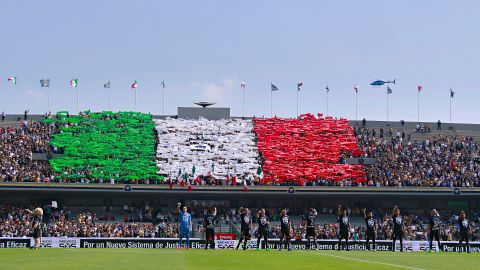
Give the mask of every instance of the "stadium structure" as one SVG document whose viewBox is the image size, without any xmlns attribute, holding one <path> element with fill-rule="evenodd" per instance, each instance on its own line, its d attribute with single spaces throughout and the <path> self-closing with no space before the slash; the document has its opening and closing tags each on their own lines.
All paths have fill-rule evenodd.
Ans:
<svg viewBox="0 0 480 270">
<path fill-rule="evenodd" d="M 172 214 L 178 201 L 196 211 L 193 236 L 201 239 L 203 234 L 201 222 L 204 209 L 215 206 L 224 209 L 222 219 L 217 226 L 217 232 L 230 239 L 238 237 L 240 231 L 235 209 L 246 207 L 253 209 L 266 208 L 273 212 L 285 207 L 296 214 L 294 221 L 300 224 L 305 209 L 314 206 L 319 209 L 319 224 L 336 224 L 336 215 L 331 211 L 339 205 L 348 207 L 354 224 L 361 226 L 364 221 L 359 209 L 370 209 L 384 214 L 396 204 L 413 213 L 435 208 L 445 214 L 462 210 L 478 214 L 480 189 L 478 170 L 478 140 L 480 136 L 480 125 L 429 123 L 366 121 L 352 121 L 322 115 L 304 114 L 297 119 L 278 118 L 230 117 L 230 108 L 203 107 L 178 107 L 178 114 L 169 116 L 147 114 L 136 112 L 83 112 L 78 115 L 61 112 L 48 117 L 37 115 L 8 115 L 0 123 L 2 146 L 0 185 L 0 202 L 4 208 L 42 206 L 50 212 L 67 211 L 71 215 L 95 220 L 97 224 L 117 224 L 114 226 L 130 226 L 134 224 L 147 224 L 152 237 L 174 237 L 174 227 L 167 233 L 165 226 L 176 219 Z M 65 233 L 47 232 L 47 236 L 92 236 L 88 232 Z M 131 236 L 148 238 L 146 228 L 142 233 L 117 235 L 112 232 L 109 237 Z M 71 245 L 91 247 L 96 241 L 82 240 Z M 4 231 L 2 237 L 22 237 L 21 233 Z M 60 242 L 45 238 L 58 246 Z M 299 227 L 298 240 L 303 236 Z M 480 236 L 477 227 L 473 234 Z M 19 142 L 14 148 L 10 144 Z M 395 171 L 396 166 L 404 169 Z M 422 151 L 429 154 L 424 157 Z M 277 219 L 272 224 L 279 224 Z"/>
</svg>

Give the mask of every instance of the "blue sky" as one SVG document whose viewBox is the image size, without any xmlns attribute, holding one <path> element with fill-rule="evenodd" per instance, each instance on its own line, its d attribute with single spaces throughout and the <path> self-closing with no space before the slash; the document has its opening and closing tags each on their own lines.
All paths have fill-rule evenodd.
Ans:
<svg viewBox="0 0 480 270">
<path fill-rule="evenodd" d="M 39 87 L 39 78 L 51 78 L 50 92 L 52 111 L 76 109 L 75 91 L 67 84 L 74 77 L 79 79 L 80 109 L 104 110 L 108 108 L 108 92 L 101 86 L 110 79 L 112 85 L 112 110 L 133 110 L 134 98 L 130 85 L 133 80 L 138 80 L 138 110 L 158 114 L 162 112 L 161 80 L 166 82 L 166 114 L 176 114 L 177 106 L 190 106 L 192 101 L 216 101 L 218 106 L 231 107 L 233 115 L 242 115 L 240 81 L 246 81 L 245 106 L 247 115 L 270 116 L 270 81 L 281 89 L 273 95 L 274 115 L 293 117 L 296 111 L 296 82 L 305 83 L 299 97 L 300 112 L 324 113 L 326 109 L 325 85 L 330 86 L 329 111 L 332 116 L 355 119 L 355 95 L 352 87 L 358 82 L 360 89 L 358 97 L 358 118 L 386 120 L 386 90 L 369 86 L 374 79 L 398 79 L 389 98 L 390 120 L 417 120 L 417 84 L 425 87 L 420 97 L 421 121 L 449 120 L 449 86 L 457 92 L 453 102 L 453 122 L 478 123 L 478 83 L 480 56 L 480 1 L 393 1 L 381 0 L 352 1 L 193 1 L 117 0 L 51 1 L 3 0 L 0 15 L 0 28 L 2 35 L 0 43 L 0 109 L 10 113 L 21 112 L 25 107 L 38 114 L 47 111 L 47 91 Z M 18 76 L 18 85 L 14 88 L 5 80 L 10 76 Z"/>
</svg>

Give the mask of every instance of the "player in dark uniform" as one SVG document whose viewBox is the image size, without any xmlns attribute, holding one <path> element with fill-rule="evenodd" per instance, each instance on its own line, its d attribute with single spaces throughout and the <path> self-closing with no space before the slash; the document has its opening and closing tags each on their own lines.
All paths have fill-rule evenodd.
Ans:
<svg viewBox="0 0 480 270">
<path fill-rule="evenodd" d="M 438 249 L 441 253 L 440 244 L 440 232 L 441 221 L 440 216 L 436 209 L 431 210 L 431 216 L 429 222 L 429 248 L 428 252 L 432 252 L 433 242 L 434 239 L 437 239 Z"/>
<path fill-rule="evenodd" d="M 41 224 L 43 221 L 43 209 L 39 207 L 33 211 L 26 209 L 25 211 L 32 216 L 33 216 L 32 226 L 32 230 L 34 241 L 34 246 L 30 248 L 32 249 L 38 249 L 41 247 L 42 237 L 42 231 Z"/>
<path fill-rule="evenodd" d="M 290 242 L 293 232 L 293 227 L 290 219 L 288 215 L 287 216 L 287 211 L 286 209 L 282 209 L 280 215 L 281 226 L 281 230 L 280 241 L 279 250 L 282 250 L 282 245 L 285 244 L 285 248 L 291 251 L 291 247 Z"/>
<path fill-rule="evenodd" d="M 266 214 L 265 209 L 262 208 L 257 214 L 258 225 L 257 238 L 258 236 L 257 243 L 257 250 L 261 250 L 260 241 L 263 236 L 264 240 L 264 244 L 265 250 L 268 250 L 268 244 L 269 224 L 269 220 Z"/>
<path fill-rule="evenodd" d="M 403 252 L 403 236 L 404 222 L 403 217 L 400 213 L 400 209 L 396 205 L 393 209 L 392 214 L 393 223 L 392 246 L 392 250 L 394 253 L 395 249 L 395 245 L 397 238 L 400 242 L 400 251 Z"/>
<path fill-rule="evenodd" d="M 370 210 L 367 214 L 366 209 L 363 209 L 364 219 L 365 217 L 366 231 L 366 249 L 371 251 L 369 242 L 372 241 L 373 247 L 373 251 L 376 251 L 375 241 L 376 239 L 376 222 L 374 218 L 373 219 L 373 214 Z"/>
<path fill-rule="evenodd" d="M 309 250 L 311 247 L 311 239 L 313 239 L 313 244 L 315 245 L 315 249 L 317 249 L 316 242 L 316 236 L 315 223 L 317 215 L 317 213 L 316 209 L 312 208 L 310 208 L 307 214 L 304 219 L 304 224 L 306 232 L 306 238 L 308 242 L 306 249 Z"/>
<path fill-rule="evenodd" d="M 469 239 L 469 222 L 466 218 L 464 210 L 459 213 L 458 223 L 460 228 L 460 234 L 459 247 L 461 247 L 463 247 L 462 242 L 465 241 L 466 246 L 466 250 L 469 254 L 471 251 L 470 252 Z M 461 252 L 462 249 L 460 248 L 458 250 L 458 252 Z"/>
<path fill-rule="evenodd" d="M 349 219 L 347 213 L 347 211 L 344 207 L 343 211 L 341 205 L 339 205 L 337 211 L 337 221 L 339 224 L 339 234 L 338 251 L 340 251 L 342 244 L 342 239 L 345 239 L 346 251 L 349 251 L 349 248 L 348 243 L 350 226 Z"/>
<path fill-rule="evenodd" d="M 215 241 L 214 243 L 215 237 L 215 233 L 214 229 L 216 221 L 217 210 L 216 207 L 212 207 L 214 208 L 209 209 L 207 213 L 204 218 L 204 226 L 206 234 L 206 236 L 205 241 L 206 239 L 205 249 L 208 249 L 209 244 L 211 249 L 215 249 Z"/>
<path fill-rule="evenodd" d="M 236 248 L 238 250 L 239 247 L 243 240 L 243 250 L 246 250 L 247 241 L 251 239 L 250 229 L 252 224 L 250 213 L 248 208 L 244 208 L 242 207 L 237 211 L 240 213 L 241 229 L 241 236 Z"/>
</svg>

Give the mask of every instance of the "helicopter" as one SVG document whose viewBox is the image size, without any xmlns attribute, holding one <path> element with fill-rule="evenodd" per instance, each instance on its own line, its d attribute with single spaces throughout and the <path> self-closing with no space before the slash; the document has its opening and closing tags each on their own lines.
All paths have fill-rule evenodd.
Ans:
<svg viewBox="0 0 480 270">
<path fill-rule="evenodd" d="M 396 82 L 395 78 L 393 81 L 389 81 L 377 80 L 373 81 L 370 85 L 375 86 L 382 86 L 382 85 L 391 83 L 395 84 Z"/>
</svg>

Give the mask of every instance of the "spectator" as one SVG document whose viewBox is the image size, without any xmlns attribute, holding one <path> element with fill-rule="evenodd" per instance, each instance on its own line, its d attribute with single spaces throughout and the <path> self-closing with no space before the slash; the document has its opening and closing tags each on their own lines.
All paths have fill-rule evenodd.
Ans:
<svg viewBox="0 0 480 270">
<path fill-rule="evenodd" d="M 0 181 L 15 181 L 38 182 L 44 181 L 48 178 L 50 181 L 51 171 L 50 164 L 46 161 L 38 161 L 32 159 L 32 153 L 50 153 L 50 147 L 48 141 L 50 135 L 56 128 L 43 123 L 35 122 L 24 122 L 20 128 L 0 128 Z"/>
<path fill-rule="evenodd" d="M 376 158 L 376 164 L 370 167 L 365 167 L 367 175 L 367 181 L 376 186 L 418 186 L 441 187 L 461 187 L 480 186 L 480 154 L 477 142 L 471 137 L 447 137 L 442 135 L 429 137 L 423 140 L 411 141 L 410 133 L 405 141 L 405 135 L 397 135 L 377 138 L 372 136 L 371 130 L 363 129 L 357 132 L 358 145 L 364 152 L 364 157 Z M 421 133 L 423 128 L 420 124 L 417 128 Z"/>
</svg>

